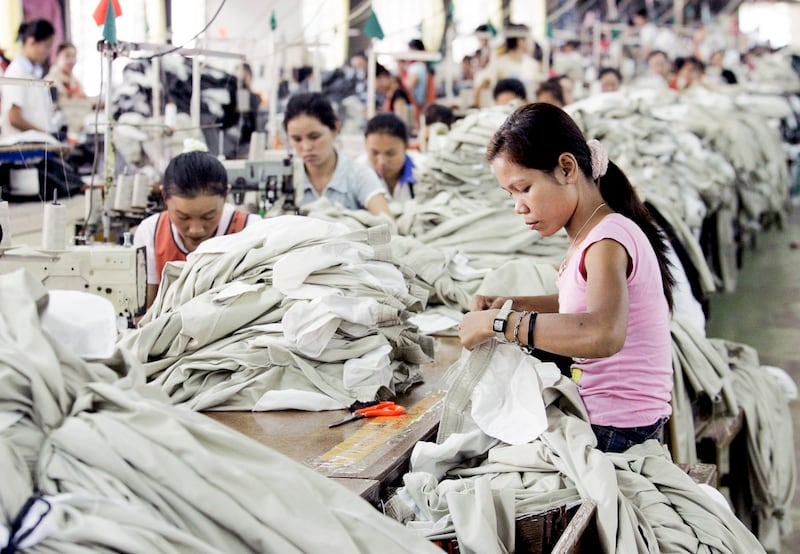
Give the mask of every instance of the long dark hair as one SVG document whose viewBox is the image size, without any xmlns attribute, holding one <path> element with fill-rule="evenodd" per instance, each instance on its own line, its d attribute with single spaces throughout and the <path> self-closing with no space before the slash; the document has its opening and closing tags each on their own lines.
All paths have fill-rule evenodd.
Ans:
<svg viewBox="0 0 800 554">
<path fill-rule="evenodd" d="M 543 103 L 534 103 L 520 107 L 509 116 L 494 135 L 488 146 L 486 157 L 489 162 L 502 155 L 515 164 L 528 168 L 549 172 L 557 169 L 559 156 L 563 153 L 569 153 L 574 156 L 581 171 L 588 177 L 592 177 L 591 152 L 583 133 L 567 113 L 555 106 Z M 665 296 L 671 309 L 673 305 L 672 290 L 674 279 L 670 270 L 665 239 L 646 207 L 641 201 L 626 176 L 617 165 L 609 161 L 607 173 L 595 181 L 603 199 L 612 210 L 634 221 L 646 235 L 656 254 L 661 274 Z"/>
</svg>

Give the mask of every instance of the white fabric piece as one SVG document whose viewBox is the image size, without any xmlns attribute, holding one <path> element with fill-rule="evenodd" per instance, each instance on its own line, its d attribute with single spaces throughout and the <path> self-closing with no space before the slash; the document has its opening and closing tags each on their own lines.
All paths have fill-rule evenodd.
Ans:
<svg viewBox="0 0 800 554">
<path fill-rule="evenodd" d="M 465 420 L 463 432 L 450 434 L 445 441 L 439 444 L 432 442 L 419 441 L 415 444 L 410 457 L 410 472 L 430 474 L 435 477 L 437 482 L 443 479 L 448 470 L 459 465 L 460 462 L 479 456 L 491 448 L 499 444 L 498 440 L 488 436 L 479 429 L 473 422 Z"/>
<path fill-rule="evenodd" d="M 343 369 L 343 383 L 346 388 L 354 388 L 366 385 L 379 385 L 391 381 L 392 373 L 390 355 L 392 351 L 392 347 L 387 343 L 385 345 L 354 359 L 347 360 L 344 364 Z"/>
<path fill-rule="evenodd" d="M 476 268 L 470 265 L 468 257 L 458 252 L 452 259 L 448 265 L 448 275 L 455 280 L 462 281 L 469 281 L 483 277 L 492 270 L 489 268 Z"/>
<path fill-rule="evenodd" d="M 117 337 L 116 315 L 113 305 L 108 299 L 86 292 L 67 290 L 54 290 L 49 292 L 49 301 L 42 318 L 42 328 L 63 346 L 86 359 L 99 359 L 110 358 L 113 354 Z"/>
<path fill-rule="evenodd" d="M 797 385 L 790 375 L 783 369 L 778 367 L 766 365 L 762 365 L 761 369 L 766 371 L 773 378 L 785 395 L 788 400 L 796 400 L 798 397 L 798 389 Z"/>
<path fill-rule="evenodd" d="M 23 413 L 16 411 L 4 411 L 0 413 L 0 433 L 13 426 L 23 418 Z M 1 540 L 0 544 L 2 544 Z"/>
<path fill-rule="evenodd" d="M 681 262 L 671 244 L 667 240 L 667 258 L 671 267 L 671 272 L 675 281 L 672 291 L 673 301 L 673 312 L 674 316 L 678 317 L 700 335 L 705 336 L 706 317 L 701 305 L 692 292 L 688 278 Z"/>
<path fill-rule="evenodd" d="M 21 535 L 30 531 L 30 534 L 17 543 L 17 547 L 21 549 L 30 548 L 44 541 L 49 537 L 58 531 L 57 525 L 54 521 L 56 514 L 52 512 L 48 513 L 49 508 L 47 502 L 47 496 L 34 504 L 26 514 L 16 535 L 17 536 Z M 10 531 L 7 527 L 0 525 L 0 544 L 8 545 L 12 539 Z"/>
<path fill-rule="evenodd" d="M 488 435 L 512 445 L 526 444 L 532 441 L 547 429 L 548 424 L 538 376 L 533 358 L 525 354 L 514 344 L 499 344 L 487 370 L 472 392 L 471 399 L 472 406 L 471 415 L 479 427 Z"/>
<path fill-rule="evenodd" d="M 376 326 L 378 322 L 374 314 L 379 309 L 378 302 L 373 298 L 365 298 L 347 297 L 339 295 L 329 295 L 306 302 L 299 301 L 292 305 L 283 316 L 284 333 L 287 338 L 295 343 L 302 354 L 316 358 L 325 350 L 342 322 L 346 321 L 364 326 L 367 328 Z"/>
<path fill-rule="evenodd" d="M 249 284 L 239 281 L 234 281 L 225 286 L 224 288 L 215 294 L 213 301 L 217 303 L 225 303 L 233 299 L 237 298 L 243 294 L 260 290 L 263 288 L 261 284 Z"/>
<path fill-rule="evenodd" d="M 44 495 L 33 504 L 27 512 L 17 533 L 18 536 L 31 530 L 25 538 L 16 544 L 17 548 L 24 549 L 33 547 L 45 541 L 60 530 L 58 521 L 64 516 L 50 507 L 60 504 L 64 505 L 88 503 L 106 503 L 118 505 L 125 505 L 121 501 L 114 499 L 109 499 L 93 495 L 66 493 L 55 495 Z M 0 524 L 0 544 L 8 545 L 10 538 L 10 529 Z"/>
<path fill-rule="evenodd" d="M 706 494 L 715 502 L 721 506 L 723 506 L 728 510 L 732 512 L 732 509 L 724 495 L 716 488 L 704 483 L 699 483 L 697 487 Z"/>
<path fill-rule="evenodd" d="M 284 390 L 271 390 L 266 392 L 253 406 L 252 411 L 273 411 L 293 409 L 307 411 L 320 411 L 346 409 L 347 407 L 327 395 L 310 391 L 306 391 L 291 389 Z"/>
<path fill-rule="evenodd" d="M 535 367 L 541 381 L 541 385 L 543 389 L 549 387 L 554 386 L 557 381 L 562 377 L 561 373 L 557 365 L 552 362 L 545 362 L 543 363 L 537 363 Z"/>
<path fill-rule="evenodd" d="M 430 309 L 425 312 L 413 315 L 409 318 L 409 322 L 416 326 L 421 334 L 434 335 L 457 326 L 463 315 L 459 312 L 438 307 Z M 458 318 L 452 316 L 445 312 L 453 312 L 453 315 L 458 314 Z"/>
</svg>

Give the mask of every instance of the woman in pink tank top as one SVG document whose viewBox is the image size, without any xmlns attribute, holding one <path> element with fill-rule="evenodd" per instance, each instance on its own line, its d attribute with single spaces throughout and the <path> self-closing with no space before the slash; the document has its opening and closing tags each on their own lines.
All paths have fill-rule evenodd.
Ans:
<svg viewBox="0 0 800 554">
<path fill-rule="evenodd" d="M 587 139 L 566 112 L 552 105 L 537 103 L 520 107 L 504 122 L 489 144 L 487 154 L 501 187 L 513 197 L 516 212 L 522 216 L 529 229 L 547 237 L 564 228 L 571 242 L 559 271 L 557 295 L 529 297 L 475 297 L 460 326 L 461 343 L 468 349 L 490 339 L 516 343 L 531 353 L 543 351 L 571 358 L 571 376 L 579 388 L 601 451 L 618 452 L 649 439 L 663 440 L 663 425 L 669 416 L 672 381 L 670 318 L 673 279 L 668 268 L 665 239 L 622 171 L 608 157 L 599 141 Z"/>
</svg>

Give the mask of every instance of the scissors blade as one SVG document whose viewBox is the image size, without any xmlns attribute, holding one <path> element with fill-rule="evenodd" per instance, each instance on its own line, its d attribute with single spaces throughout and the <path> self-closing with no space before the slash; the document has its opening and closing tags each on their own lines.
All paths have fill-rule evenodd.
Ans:
<svg viewBox="0 0 800 554">
<path fill-rule="evenodd" d="M 330 428 L 336 427 L 357 419 L 360 419 L 364 417 L 364 415 L 359 413 L 353 413 L 340 420 L 336 421 L 328 426 Z"/>
</svg>

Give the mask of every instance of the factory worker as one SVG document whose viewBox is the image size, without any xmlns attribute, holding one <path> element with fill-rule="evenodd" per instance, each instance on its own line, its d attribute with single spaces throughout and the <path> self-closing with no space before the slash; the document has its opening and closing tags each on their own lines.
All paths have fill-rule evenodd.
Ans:
<svg viewBox="0 0 800 554">
<path fill-rule="evenodd" d="M 374 171 L 347 158 L 335 149 L 334 140 L 339 131 L 340 126 L 329 100 L 321 93 L 300 93 L 292 96 L 287 103 L 284 115 L 284 126 L 294 151 L 304 161 L 305 177 L 302 184 L 302 205 L 308 204 L 323 196 L 333 203 L 352 210 L 367 209 L 374 215 L 385 214 L 391 218 L 386 191 Z"/>
<path fill-rule="evenodd" d="M 0 117 L 2 135 L 12 135 L 31 130 L 49 133 L 55 129 L 51 120 L 53 113 L 53 104 L 50 91 L 45 87 L 33 87 L 7 84 L 2 87 L 2 113 Z M 43 64 L 48 60 L 53 46 L 55 31 L 53 26 L 49 21 L 42 19 L 35 19 L 20 24 L 18 34 L 21 48 L 5 72 L 6 77 L 20 78 L 38 80 L 43 78 Z"/>
<path fill-rule="evenodd" d="M 672 367 L 672 343 L 670 327 L 673 279 L 669 267 L 666 242 L 623 172 L 610 161 L 599 141 L 587 141 L 576 124 L 563 110 L 544 102 L 519 107 L 503 124 L 489 143 L 486 155 L 502 188 L 509 193 L 520 216 L 530 230 L 547 237 L 565 229 L 571 242 L 557 276 L 557 295 L 512 298 L 476 296 L 460 325 L 461 344 L 470 349 L 492 338 L 573 358 L 571 373 L 585 404 L 600 451 L 619 452 L 650 439 L 663 440 L 663 428 L 671 413 Z"/>
<path fill-rule="evenodd" d="M 182 261 L 204 241 L 213 237 L 239 232 L 247 225 L 261 219 L 258 215 L 236 210 L 233 205 L 225 203 L 229 188 L 226 170 L 220 161 L 211 154 L 204 152 L 186 152 L 174 157 L 169 163 L 165 171 L 161 190 L 167 210 L 150 216 L 140 223 L 134 235 L 134 246 L 144 246 L 146 250 L 147 270 L 147 308 L 151 305 L 156 295 L 165 263 L 172 261 Z"/>
<path fill-rule="evenodd" d="M 414 198 L 414 187 L 416 180 L 413 174 L 415 164 L 408 150 L 408 137 L 406 124 L 393 113 L 383 113 L 375 116 L 367 122 L 365 133 L 366 156 L 370 166 L 375 170 L 385 185 L 393 201 L 403 202 Z"/>
</svg>

